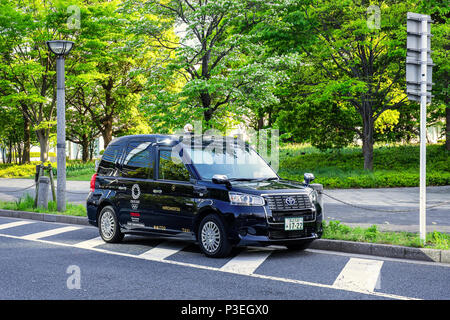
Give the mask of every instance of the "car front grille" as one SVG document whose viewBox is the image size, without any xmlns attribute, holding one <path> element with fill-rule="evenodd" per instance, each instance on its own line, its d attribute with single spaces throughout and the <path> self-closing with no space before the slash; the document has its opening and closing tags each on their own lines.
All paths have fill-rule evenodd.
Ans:
<svg viewBox="0 0 450 320">
<path fill-rule="evenodd" d="M 268 204 L 269 208 L 273 211 L 279 211 L 300 210 L 308 209 L 312 208 L 312 204 L 307 194 L 294 194 L 290 195 L 288 194 L 278 195 L 275 194 L 271 195 L 266 195 L 265 198 Z"/>
</svg>

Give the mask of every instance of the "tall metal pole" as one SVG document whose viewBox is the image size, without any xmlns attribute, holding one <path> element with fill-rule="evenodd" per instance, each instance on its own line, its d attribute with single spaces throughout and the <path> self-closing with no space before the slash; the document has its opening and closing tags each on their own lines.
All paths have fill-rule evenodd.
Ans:
<svg viewBox="0 0 450 320">
<path fill-rule="evenodd" d="M 64 56 L 59 56 L 56 60 L 57 86 L 57 210 L 61 212 L 66 210 L 66 155 L 65 146 L 66 142 L 65 133 L 65 71 L 64 65 L 65 61 Z"/>
<path fill-rule="evenodd" d="M 423 16 L 421 23 L 421 76 L 420 89 L 421 87 L 420 96 L 420 222 L 420 239 L 425 241 L 426 237 L 426 129 L 427 109 L 426 105 L 427 101 L 427 67 L 428 43 L 427 39 L 428 27 L 428 22 L 426 16 Z"/>
</svg>

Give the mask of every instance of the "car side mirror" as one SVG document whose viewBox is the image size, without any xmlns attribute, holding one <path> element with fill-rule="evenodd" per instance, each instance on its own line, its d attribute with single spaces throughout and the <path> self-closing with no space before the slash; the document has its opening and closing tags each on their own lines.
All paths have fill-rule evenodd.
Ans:
<svg viewBox="0 0 450 320">
<path fill-rule="evenodd" d="M 231 184 L 226 175 L 222 175 L 216 174 L 217 175 L 213 175 L 212 180 L 213 183 L 218 184 L 225 184 L 229 189 L 231 186 Z"/>
<path fill-rule="evenodd" d="M 315 178 L 314 174 L 310 173 L 304 173 L 304 183 L 307 187 Z"/>
</svg>

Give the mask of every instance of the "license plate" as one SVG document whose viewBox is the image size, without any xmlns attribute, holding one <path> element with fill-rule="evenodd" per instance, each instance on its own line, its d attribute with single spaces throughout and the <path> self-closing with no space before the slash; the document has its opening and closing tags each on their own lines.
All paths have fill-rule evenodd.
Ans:
<svg viewBox="0 0 450 320">
<path fill-rule="evenodd" d="M 294 217 L 290 218 L 286 217 L 285 220 L 285 229 L 286 231 L 297 230 L 303 230 L 303 217 Z"/>
</svg>

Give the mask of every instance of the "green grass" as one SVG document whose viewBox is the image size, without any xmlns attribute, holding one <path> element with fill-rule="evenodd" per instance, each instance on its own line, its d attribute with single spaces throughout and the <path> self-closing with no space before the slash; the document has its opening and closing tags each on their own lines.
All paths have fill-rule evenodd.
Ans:
<svg viewBox="0 0 450 320">
<path fill-rule="evenodd" d="M 57 209 L 56 201 L 49 201 L 47 210 L 42 207 L 34 208 L 34 198 L 27 194 L 25 196 L 16 201 L 8 202 L 0 201 L 0 209 L 22 211 L 26 211 L 42 213 L 47 213 L 68 215 L 75 216 L 86 216 L 86 208 L 82 205 L 77 205 L 70 203 L 66 203 L 66 212 L 58 212 Z"/>
<path fill-rule="evenodd" d="M 426 237 L 426 242 L 423 244 L 418 235 L 419 234 L 406 232 L 380 232 L 375 224 L 368 228 L 354 227 L 354 228 L 341 224 L 340 221 L 329 221 L 329 223 L 324 222 L 324 232 L 322 238 L 327 239 L 341 240 L 376 243 L 398 245 L 402 246 L 423 248 L 421 247 L 445 250 L 449 250 L 450 240 L 450 235 L 448 234 L 437 232 L 428 233 Z"/>
<path fill-rule="evenodd" d="M 308 145 L 294 144 L 288 144 L 280 147 L 280 166 L 279 173 L 281 177 L 292 180 L 303 181 L 303 172 L 311 172 L 315 174 L 316 178 L 315 182 L 323 184 L 325 188 L 367 188 L 390 187 L 411 187 L 419 185 L 419 146 L 412 145 L 398 146 L 377 146 L 374 150 L 374 171 L 367 171 L 363 169 L 363 156 L 360 148 L 354 147 L 345 148 L 338 152 L 322 152 Z M 450 152 L 441 144 L 427 146 L 427 185 L 450 185 Z"/>
</svg>

